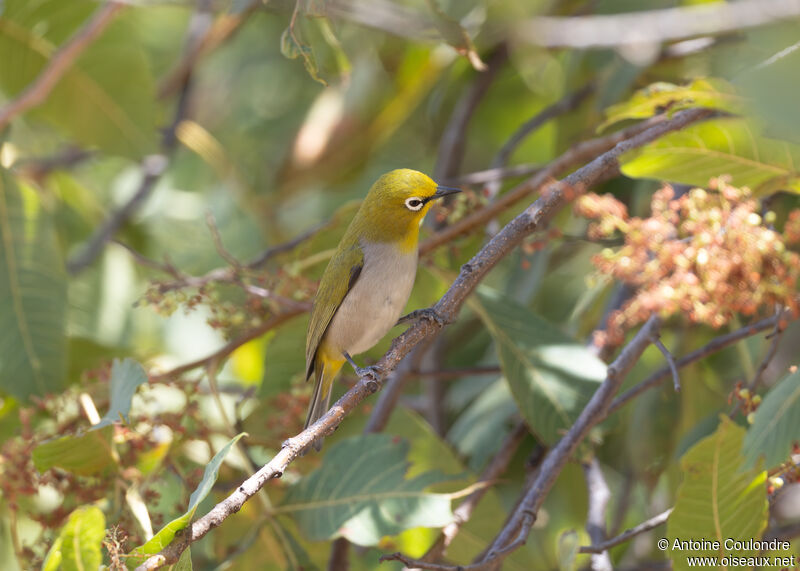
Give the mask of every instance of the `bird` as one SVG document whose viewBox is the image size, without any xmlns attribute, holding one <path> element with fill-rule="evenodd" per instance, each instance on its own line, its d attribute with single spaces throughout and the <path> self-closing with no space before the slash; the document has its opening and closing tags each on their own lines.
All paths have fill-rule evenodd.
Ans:
<svg viewBox="0 0 800 571">
<path fill-rule="evenodd" d="M 438 185 L 428 176 L 418 171 L 404 168 L 390 171 L 379 178 L 372 186 L 344 234 L 323 274 L 312 306 L 306 341 L 306 381 L 313 377 L 315 383 L 304 428 L 308 428 L 327 412 L 330 404 L 332 383 L 346 361 L 360 377 L 377 374 L 374 368 L 360 368 L 351 356 L 365 352 L 378 343 L 398 321 L 411 293 L 417 270 L 419 228 L 433 201 L 460 192 L 459 188 Z M 318 452 L 322 445 L 322 438 L 313 443 Z M 424 316 L 426 310 L 420 310 L 409 315 Z"/>
</svg>

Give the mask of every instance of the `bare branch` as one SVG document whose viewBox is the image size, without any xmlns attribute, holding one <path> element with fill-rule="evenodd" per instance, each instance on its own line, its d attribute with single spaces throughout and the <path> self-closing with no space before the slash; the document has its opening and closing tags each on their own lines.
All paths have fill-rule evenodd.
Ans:
<svg viewBox="0 0 800 571">
<path fill-rule="evenodd" d="M 242 345 L 281 325 L 290 319 L 310 310 L 310 304 L 298 304 L 285 308 L 282 313 L 276 314 L 256 328 L 237 338 L 230 341 L 218 350 L 207 356 L 174 368 L 166 372 L 150 375 L 151 383 L 179 375 L 212 362 L 219 362 L 228 356 L 235 350 Z"/>
<path fill-rule="evenodd" d="M 608 550 L 615 546 L 626 542 L 636 536 L 658 527 L 666 522 L 673 508 L 671 508 L 638 525 L 625 531 L 616 537 L 588 546 L 582 546 L 578 549 L 580 553 L 600 553 Z"/>
<path fill-rule="evenodd" d="M 103 4 L 83 26 L 56 52 L 34 82 L 17 97 L 0 110 L 0 132 L 2 132 L 13 118 L 43 103 L 47 98 L 52 90 L 81 54 L 96 38 L 100 36 L 124 4 L 116 1 L 111 0 Z"/>
<path fill-rule="evenodd" d="M 535 521 L 539 508 L 575 449 L 592 427 L 605 418 L 613 398 L 628 373 L 652 340 L 653 336 L 661 326 L 661 319 L 655 315 L 650 317 L 630 342 L 624 347 L 619 355 L 608 368 L 607 377 L 596 391 L 575 422 L 546 457 L 534 482 L 525 492 L 521 501 L 510 519 L 498 535 L 484 558 L 479 563 L 487 568 L 495 565 L 511 552 L 524 544 Z"/>
<path fill-rule="evenodd" d="M 755 390 L 760 384 L 764 373 L 777 353 L 778 348 L 783 334 L 785 330 L 785 325 L 784 320 L 778 318 L 772 333 L 767 337 L 771 339 L 770 347 L 755 373 L 753 378 L 748 385 L 748 389 L 751 391 Z M 776 315 L 780 315 L 784 312 L 781 306 L 776 309 Z"/>
<path fill-rule="evenodd" d="M 680 368 L 701 359 L 741 340 L 773 327 L 781 320 L 792 319 L 791 312 L 785 311 L 778 315 L 763 319 L 727 334 L 717 337 L 704 346 L 682 357 L 676 361 L 676 366 Z M 615 399 L 609 408 L 608 415 L 612 414 L 631 400 L 643 392 L 657 385 L 670 376 L 671 371 L 670 367 L 664 367 L 653 374 L 643 381 L 632 387 Z"/>
<path fill-rule="evenodd" d="M 516 247 L 525 237 L 547 225 L 555 214 L 568 204 L 575 189 L 588 186 L 608 172 L 617 168 L 616 158 L 623 152 L 643 145 L 663 135 L 706 117 L 711 111 L 704 109 L 693 109 L 680 112 L 614 147 L 558 183 L 553 184 L 545 194 L 510 222 L 461 268 L 459 275 L 441 299 L 434 305 L 433 310 L 441 319 L 421 319 L 394 340 L 390 348 L 377 363 L 377 367 L 386 376 L 419 344 L 430 341 L 446 324 L 454 321 L 466 299 L 495 265 Z M 283 474 L 287 467 L 316 441 L 328 435 L 365 399 L 379 389 L 382 378 L 376 380 L 365 377 L 361 379 L 335 403 L 327 413 L 314 424 L 284 443 L 284 447 L 263 467 L 208 513 L 188 526 L 180 538 L 137 567 L 141 571 L 154 569 L 176 561 L 189 544 L 200 539 L 234 513 L 268 481 Z M 609 369 L 609 374 L 571 430 L 545 460 L 530 497 L 526 496 L 511 521 L 515 530 L 521 527 L 526 537 L 534 518 L 524 514 L 533 514 L 574 448 L 593 424 L 592 419 L 605 410 L 622 379 L 649 342 L 653 332 L 659 328 L 660 321 L 653 316 L 642 328 Z M 493 559 L 518 546 L 516 540 L 512 545 L 498 544 L 489 555 Z M 523 517 L 530 517 L 530 523 L 517 520 Z"/>
<path fill-rule="evenodd" d="M 677 365 L 673 356 L 657 335 L 653 340 L 653 344 L 659 349 L 666 359 L 672 375 L 674 390 L 678 393 L 681 389 L 680 378 Z"/>
<path fill-rule="evenodd" d="M 594 457 L 589 461 L 582 464 L 587 486 L 589 504 L 586 525 L 586 530 L 594 546 L 603 543 L 606 538 L 606 510 L 611 494 L 596 457 Z M 594 571 L 609 571 L 613 569 L 607 550 L 594 551 L 591 558 L 590 568 Z"/>
<path fill-rule="evenodd" d="M 800 3 L 794 0 L 741 0 L 736 2 L 692 5 L 671 8 L 610 15 L 591 15 L 575 17 L 539 17 L 518 26 L 518 37 L 528 42 L 546 46 L 589 48 L 657 44 L 664 42 L 708 35 L 715 35 L 800 17 Z"/>
</svg>

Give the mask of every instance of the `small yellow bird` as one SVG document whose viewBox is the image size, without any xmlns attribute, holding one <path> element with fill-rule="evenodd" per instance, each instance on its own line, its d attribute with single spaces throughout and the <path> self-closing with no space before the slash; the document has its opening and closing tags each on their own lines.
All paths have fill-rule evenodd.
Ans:
<svg viewBox="0 0 800 571">
<path fill-rule="evenodd" d="M 345 361 L 349 362 L 360 377 L 369 373 L 369 369 L 357 367 L 351 356 L 369 350 L 396 324 L 411 292 L 417 270 L 419 226 L 434 200 L 457 192 L 461 189 L 437 185 L 431 178 L 420 172 L 408 169 L 396 169 L 380 177 L 372 187 L 346 231 L 323 275 L 313 304 L 306 342 L 306 379 L 314 376 L 315 386 L 305 426 L 309 427 L 327 412 L 330 403 L 332 383 Z M 314 442 L 314 447 L 319 451 L 322 439 Z"/>
</svg>

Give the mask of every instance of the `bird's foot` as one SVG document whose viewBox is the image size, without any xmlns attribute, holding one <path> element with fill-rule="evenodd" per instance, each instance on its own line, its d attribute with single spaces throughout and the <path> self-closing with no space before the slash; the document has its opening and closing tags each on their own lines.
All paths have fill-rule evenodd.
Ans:
<svg viewBox="0 0 800 571">
<path fill-rule="evenodd" d="M 348 363 L 350 364 L 359 378 L 366 381 L 369 389 L 373 393 L 377 391 L 379 387 L 379 383 L 383 373 L 381 367 L 375 366 L 359 367 L 348 353 L 344 351 L 343 355 Z"/>
<path fill-rule="evenodd" d="M 413 311 L 406 315 L 401 317 L 398 321 L 397 325 L 411 323 L 422 319 L 427 320 L 441 327 L 445 326 L 449 321 L 433 308 L 424 308 Z"/>
</svg>

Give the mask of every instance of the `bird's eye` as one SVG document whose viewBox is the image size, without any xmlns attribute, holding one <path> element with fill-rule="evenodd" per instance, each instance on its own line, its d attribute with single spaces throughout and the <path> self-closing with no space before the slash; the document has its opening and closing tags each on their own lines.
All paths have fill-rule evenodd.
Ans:
<svg viewBox="0 0 800 571">
<path fill-rule="evenodd" d="M 423 200 L 417 197 L 411 197 L 405 200 L 405 204 L 407 208 L 413 211 L 419 211 L 424 204 Z"/>
</svg>

